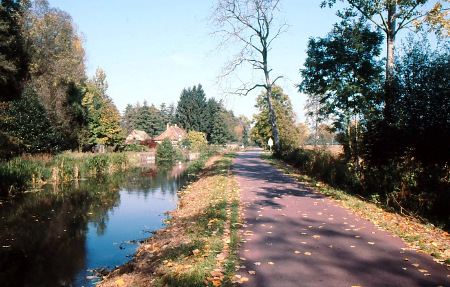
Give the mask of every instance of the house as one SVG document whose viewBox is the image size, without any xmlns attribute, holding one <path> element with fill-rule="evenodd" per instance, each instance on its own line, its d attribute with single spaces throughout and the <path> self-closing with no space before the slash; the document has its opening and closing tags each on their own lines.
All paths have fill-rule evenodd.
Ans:
<svg viewBox="0 0 450 287">
<path fill-rule="evenodd" d="M 144 131 L 138 130 L 133 130 L 127 137 L 125 141 L 126 144 L 138 144 L 142 141 L 151 139 L 149 135 Z"/>
<path fill-rule="evenodd" d="M 158 143 L 161 143 L 164 139 L 168 138 L 172 143 L 172 144 L 176 144 L 179 142 L 187 135 L 185 131 L 176 125 L 176 124 L 172 126 L 168 123 L 167 126 L 166 131 L 165 131 L 160 135 L 153 139 Z"/>
</svg>

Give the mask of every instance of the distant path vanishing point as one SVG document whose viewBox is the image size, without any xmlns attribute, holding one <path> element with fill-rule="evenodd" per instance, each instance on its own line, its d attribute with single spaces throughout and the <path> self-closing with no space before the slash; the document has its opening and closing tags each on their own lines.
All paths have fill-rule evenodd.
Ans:
<svg viewBox="0 0 450 287">
<path fill-rule="evenodd" d="M 249 279 L 241 286 L 363 286 L 450 286 L 450 271 L 444 266 L 434 262 L 431 256 L 410 250 L 403 241 L 339 205 L 339 203 L 316 192 L 286 175 L 259 158 L 261 150 L 253 150 L 238 155 L 234 160 L 233 171 L 242 191 L 243 219 L 245 223 L 243 237 L 244 241 L 238 255 L 245 261 L 238 274 Z"/>
</svg>

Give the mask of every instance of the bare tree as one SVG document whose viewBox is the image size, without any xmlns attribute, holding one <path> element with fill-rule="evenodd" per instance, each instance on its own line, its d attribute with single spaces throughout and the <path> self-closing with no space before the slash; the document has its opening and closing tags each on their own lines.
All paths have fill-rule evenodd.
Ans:
<svg viewBox="0 0 450 287">
<path fill-rule="evenodd" d="M 276 118 L 271 97 L 273 84 L 282 77 L 279 76 L 272 80 L 270 74 L 272 70 L 269 66 L 268 58 L 268 54 L 271 49 L 273 41 L 278 38 L 281 34 L 287 30 L 288 26 L 285 22 L 279 22 L 275 20 L 275 15 L 280 12 L 280 0 L 218 0 L 211 17 L 211 21 L 215 28 L 215 34 L 221 37 L 219 47 L 223 47 L 232 44 L 233 48 L 238 47 L 238 50 L 232 60 L 228 62 L 223 71 L 221 77 L 226 77 L 236 72 L 238 68 L 244 65 L 249 65 L 255 70 L 261 71 L 264 76 L 263 80 L 252 84 L 244 83 L 238 87 L 231 93 L 245 96 L 257 88 L 264 88 L 269 108 L 270 116 L 270 121 L 273 137 L 275 150 L 279 150 L 280 146 L 279 136 L 276 122 Z"/>
</svg>

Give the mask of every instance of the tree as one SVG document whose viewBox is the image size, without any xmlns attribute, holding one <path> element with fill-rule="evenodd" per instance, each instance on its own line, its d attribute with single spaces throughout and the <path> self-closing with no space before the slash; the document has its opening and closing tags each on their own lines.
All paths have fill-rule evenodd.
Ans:
<svg viewBox="0 0 450 287">
<path fill-rule="evenodd" d="M 269 65 L 269 51 L 271 50 L 273 41 L 277 39 L 288 28 L 285 23 L 277 24 L 275 16 L 280 10 L 280 0 L 218 0 L 211 18 L 213 25 L 217 27 L 217 34 L 223 37 L 220 46 L 230 43 L 236 48 L 236 42 L 241 44 L 235 58 L 230 61 L 223 72 L 223 76 L 228 76 L 235 72 L 244 64 L 249 64 L 254 69 L 262 72 L 264 79 L 258 83 L 249 85 L 245 85 L 237 89 L 235 93 L 242 95 L 247 95 L 254 90 L 258 88 L 265 88 L 265 99 L 268 104 L 270 119 L 270 124 L 274 141 L 275 150 L 278 150 L 280 146 L 279 133 L 277 126 L 276 115 L 271 98 L 273 86 L 280 77 L 276 77 L 273 81 L 270 75 L 271 69 Z"/>
<path fill-rule="evenodd" d="M 211 139 L 218 114 L 222 111 L 223 107 L 221 103 L 216 101 L 215 98 L 210 98 L 207 102 L 206 107 L 205 114 L 205 128 L 204 132 L 205 132 L 208 141 L 213 143 L 212 139 Z"/>
<path fill-rule="evenodd" d="M 86 56 L 82 46 L 82 40 L 78 35 L 69 14 L 60 10 L 50 8 L 47 0 L 35 1 L 33 7 L 28 12 L 27 18 L 26 33 L 30 58 L 30 71 L 31 83 L 37 92 L 42 103 L 52 124 L 62 135 L 67 147 L 77 147 L 78 133 L 85 122 L 78 116 L 82 98 L 78 96 L 83 87 L 86 80 L 84 61 Z"/>
<path fill-rule="evenodd" d="M 154 137 L 160 134 L 164 131 L 165 127 L 160 111 L 153 105 L 149 106 L 145 100 L 142 107 L 139 107 L 136 113 L 135 126 L 136 129 L 145 131 L 150 137 Z"/>
<path fill-rule="evenodd" d="M 385 164 L 389 159 L 401 162 L 403 157 L 412 158 L 416 161 L 420 161 L 425 166 L 433 167 L 437 165 L 443 167 L 450 162 L 450 153 L 447 147 L 450 136 L 450 46 L 439 44 L 436 49 L 432 50 L 429 43 L 426 39 L 419 41 L 409 40 L 403 50 L 403 55 L 397 59 L 395 78 L 395 90 L 393 101 L 396 111 L 388 124 L 385 119 L 375 121 L 372 128 L 366 137 L 366 146 L 369 152 L 369 159 L 374 164 Z"/>
<path fill-rule="evenodd" d="M 121 124 L 122 128 L 127 135 L 134 129 L 135 129 L 136 121 L 137 108 L 134 108 L 131 104 L 127 104 L 126 108 L 125 109 L 124 114 L 122 118 L 122 122 Z"/>
<path fill-rule="evenodd" d="M 167 138 L 162 141 L 162 143 L 157 146 L 156 157 L 157 155 L 157 161 L 158 165 L 172 166 L 171 165 L 175 160 L 175 158 L 176 154 L 171 142 L 168 138 Z"/>
<path fill-rule="evenodd" d="M 92 145 L 98 144 L 111 145 L 121 144 L 124 139 L 124 135 L 120 126 L 121 121 L 120 114 L 112 101 L 105 92 L 108 86 L 106 79 L 106 75 L 104 71 L 98 68 L 95 75 L 92 80 L 87 83 L 85 95 L 83 99 L 83 105 L 87 111 L 89 138 L 90 136 L 89 143 Z"/>
<path fill-rule="evenodd" d="M 231 130 L 234 127 L 229 123 L 229 119 L 227 117 L 226 111 L 221 110 L 215 114 L 213 125 L 210 136 L 210 143 L 214 144 L 223 145 L 230 141 L 232 139 Z"/>
<path fill-rule="evenodd" d="M 204 133 L 195 131 L 190 131 L 187 135 L 186 139 L 184 141 L 184 145 L 185 145 L 189 146 L 190 150 L 195 151 L 203 151 L 206 147 L 207 145 L 206 136 Z"/>
<path fill-rule="evenodd" d="M 284 152 L 297 147 L 300 145 L 300 135 L 296 121 L 296 116 L 293 110 L 291 102 L 288 95 L 284 94 L 282 89 L 278 86 L 274 86 L 272 93 L 272 100 L 277 119 L 277 123 L 279 128 L 280 146 L 279 152 Z M 261 93 L 257 98 L 257 102 L 255 106 L 260 110 L 259 114 L 254 115 L 254 126 L 250 132 L 254 140 L 261 145 L 266 145 L 269 138 L 273 137 L 270 122 L 269 108 L 266 100 L 265 99 L 265 93 Z"/>
<path fill-rule="evenodd" d="M 22 27 L 23 16 L 25 9 L 23 4 L 17 1 L 1 1 L 0 10 L 0 92 L 1 90 L 0 101 L 5 100 L 10 100 L 19 98 L 21 94 L 21 89 L 22 83 L 28 74 L 28 64 L 29 58 L 26 50 L 25 39 Z"/>
<path fill-rule="evenodd" d="M 338 15 L 345 19 L 359 15 L 371 21 L 373 24 L 384 32 L 386 36 L 387 51 L 386 62 L 386 77 L 388 84 L 394 73 L 394 59 L 395 39 L 397 34 L 400 30 L 415 27 L 422 27 L 424 23 L 429 23 L 432 29 L 436 30 L 441 35 L 449 35 L 450 27 L 450 20 L 448 19 L 449 11 L 448 7 L 444 7 L 442 3 L 449 2 L 448 0 L 436 1 L 432 9 L 427 11 L 423 9 L 429 0 L 408 0 L 404 1 L 394 0 L 345 0 L 350 6 L 350 7 L 338 12 Z M 321 6 L 324 7 L 327 5 L 331 8 L 337 1 L 335 0 L 323 0 Z"/>
<path fill-rule="evenodd" d="M 382 38 L 379 33 L 373 32 L 362 22 L 352 22 L 344 21 L 336 25 L 326 38 L 310 39 L 308 44 L 307 57 L 304 69 L 300 69 L 304 81 L 299 85 L 299 90 L 308 93 L 319 100 L 320 108 L 319 113 L 326 115 L 333 115 L 335 120 L 334 125 L 336 129 L 342 133 L 341 142 L 355 163 L 359 162 L 359 144 L 360 139 L 359 132 L 362 122 L 369 119 L 376 111 L 380 102 L 377 92 L 381 87 L 379 86 L 382 69 L 375 59 L 380 53 L 380 47 Z"/>
<path fill-rule="evenodd" d="M 168 106 L 164 103 L 162 103 L 159 108 L 161 120 L 162 120 L 162 126 L 164 127 L 169 123 L 175 123 L 176 117 L 176 109 L 173 103 L 169 104 Z"/>
<path fill-rule="evenodd" d="M 198 131 L 202 132 L 206 129 L 205 125 L 206 113 L 205 115 L 206 105 L 206 96 L 200 83 L 198 86 L 189 87 L 188 89 L 183 89 L 178 102 L 177 109 L 176 117 L 178 122 L 187 132 L 192 131 Z"/>
<path fill-rule="evenodd" d="M 0 123 L 1 129 L 7 131 L 5 132 L 16 139 L 24 148 L 18 152 L 38 153 L 49 152 L 56 152 L 60 149 L 62 140 L 60 134 L 52 126 L 48 118 L 44 107 L 39 100 L 36 92 L 30 87 L 26 87 L 20 100 L 12 101 L 2 116 L 4 118 L 4 122 Z"/>
</svg>

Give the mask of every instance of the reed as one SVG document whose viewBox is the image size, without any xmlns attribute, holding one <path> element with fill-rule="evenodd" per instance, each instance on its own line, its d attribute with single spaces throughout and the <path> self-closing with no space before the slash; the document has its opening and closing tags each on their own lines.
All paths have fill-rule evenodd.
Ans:
<svg viewBox="0 0 450 287">
<path fill-rule="evenodd" d="M 55 182 L 60 183 L 91 176 L 102 174 L 111 174 L 118 171 L 123 171 L 129 167 L 128 157 L 122 153 L 113 153 L 109 154 L 104 154 L 96 155 L 88 154 L 72 156 L 71 154 L 65 154 L 47 158 L 41 160 L 37 157 L 18 157 L 14 158 L 9 161 L 0 163 L 0 196 L 5 196 L 18 194 L 31 189 L 34 189 L 48 182 Z"/>
</svg>

